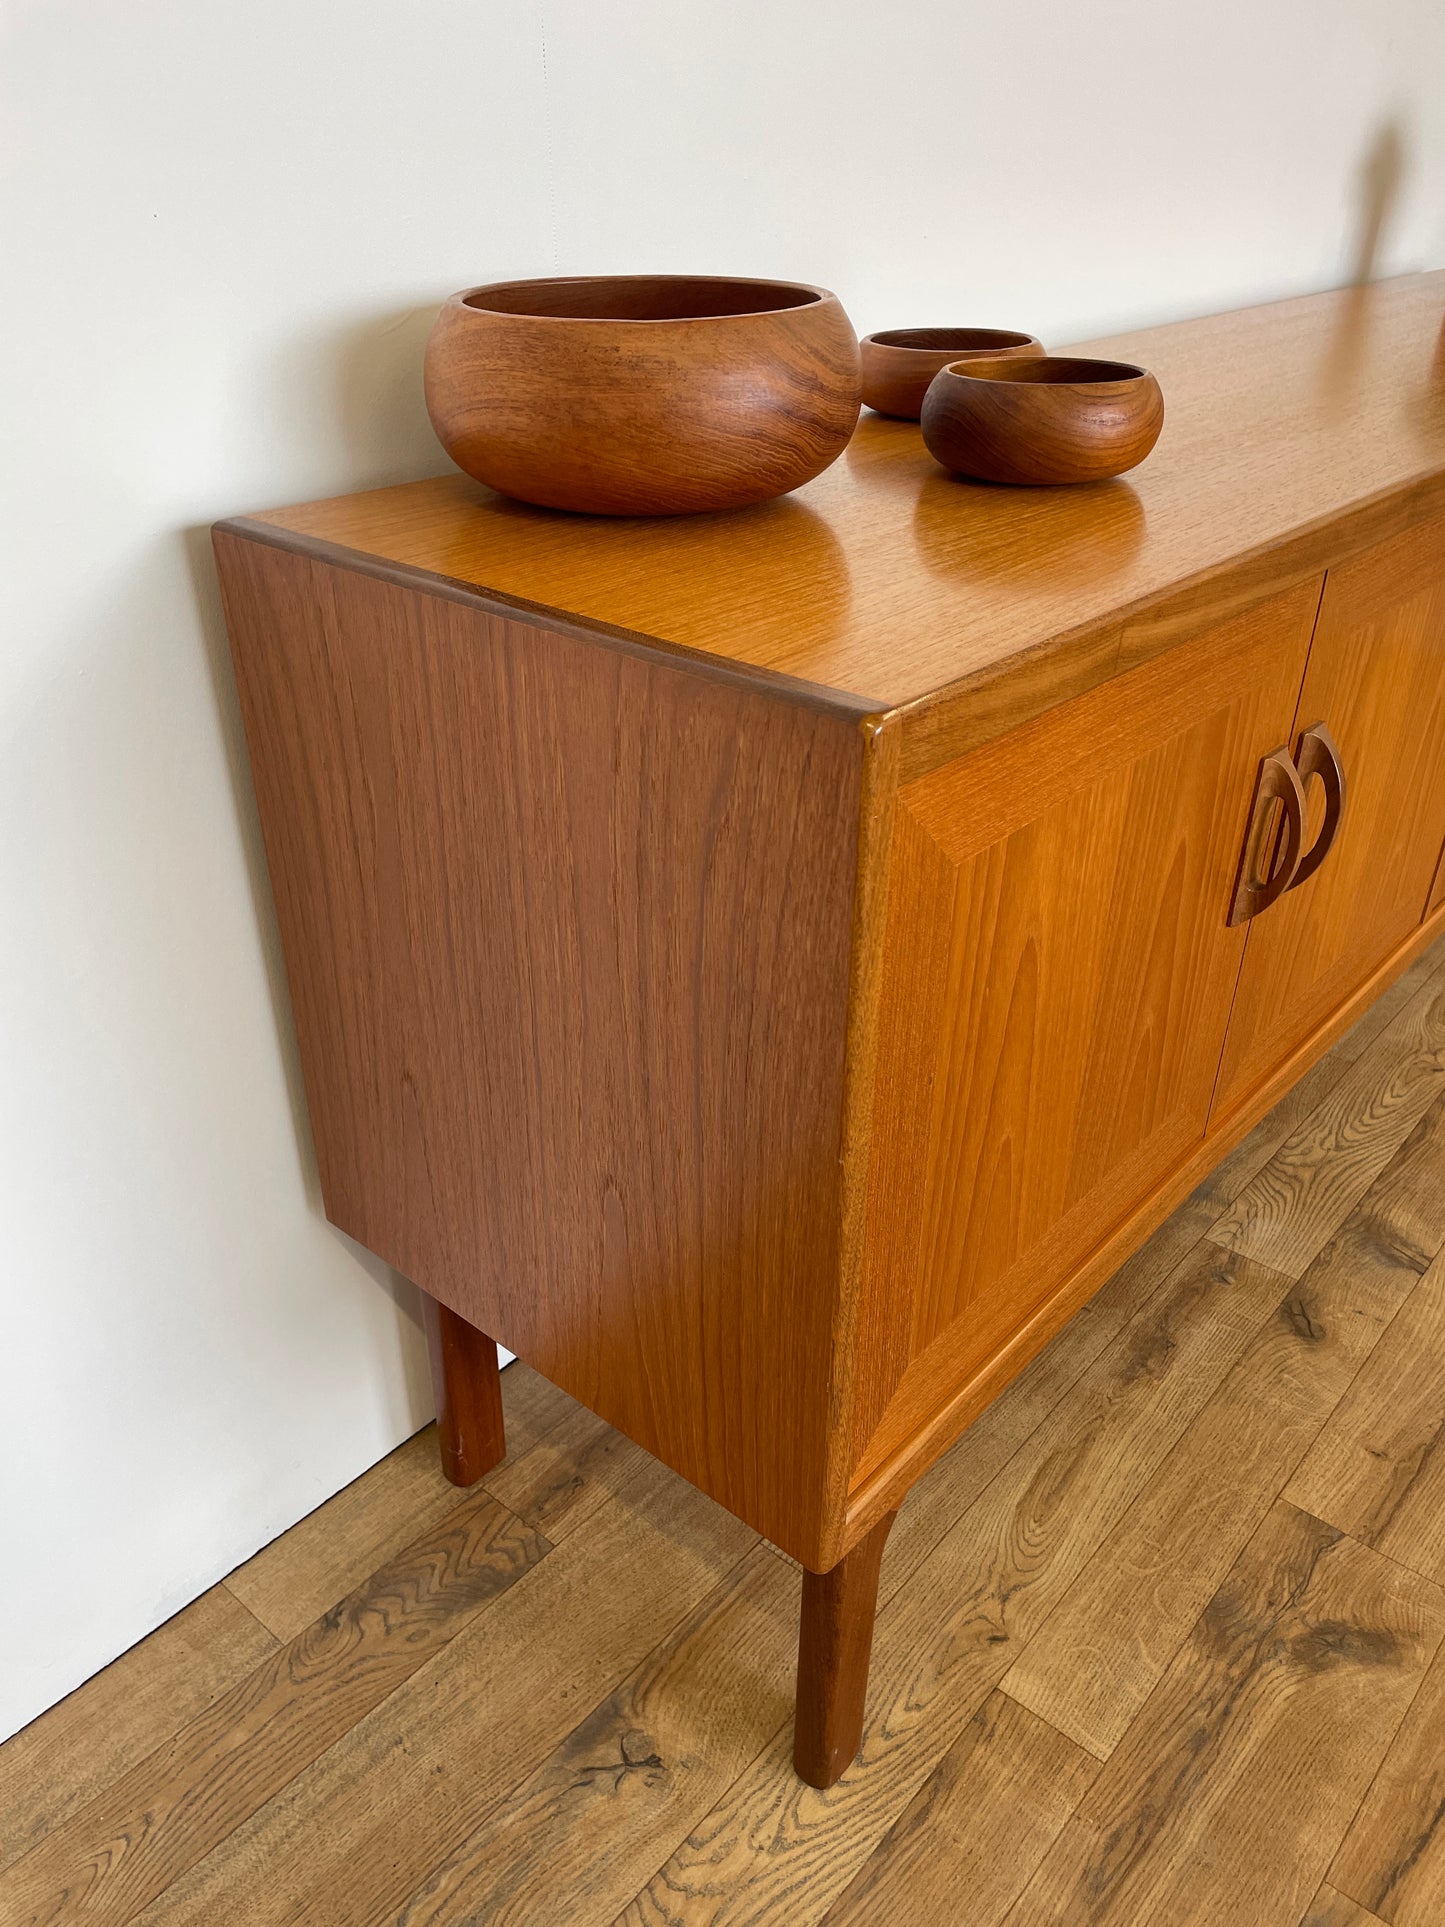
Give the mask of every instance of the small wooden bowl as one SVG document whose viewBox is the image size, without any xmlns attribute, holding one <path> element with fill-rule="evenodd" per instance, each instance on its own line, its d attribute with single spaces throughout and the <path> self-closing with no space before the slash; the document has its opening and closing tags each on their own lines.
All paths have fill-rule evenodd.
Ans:
<svg viewBox="0 0 1445 1927">
<path fill-rule="evenodd" d="M 964 357 L 1042 355 L 1046 352 L 1037 338 L 1025 333 L 984 328 L 924 328 L 885 331 L 868 335 L 860 343 L 863 403 L 877 412 L 902 419 L 918 420 L 927 389 L 938 372 L 947 364 Z"/>
<path fill-rule="evenodd" d="M 1163 397 L 1153 374 L 1131 364 L 1077 357 L 958 359 L 940 372 L 929 388 L 920 417 L 924 440 L 934 457 L 951 472 L 991 481 L 1018 484 L 1076 483 L 1110 478 L 1137 466 L 1155 446 L 1163 423 Z"/>
<path fill-rule="evenodd" d="M 456 294 L 446 302 L 427 342 L 425 398 L 435 431 L 458 467 L 509 496 L 554 508 L 614 515 L 669 515 L 735 507 L 787 493 L 828 467 L 849 441 L 860 407 L 859 355 L 855 333 L 835 294 L 802 284 L 696 276 L 620 276 L 499 283 Z"/>
</svg>

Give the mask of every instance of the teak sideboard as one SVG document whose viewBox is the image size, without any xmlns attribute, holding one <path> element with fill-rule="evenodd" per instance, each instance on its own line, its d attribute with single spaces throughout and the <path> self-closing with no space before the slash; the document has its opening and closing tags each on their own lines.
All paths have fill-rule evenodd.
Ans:
<svg viewBox="0 0 1445 1927">
<path fill-rule="evenodd" d="M 882 1541 L 911 1483 L 1445 922 L 1445 275 L 1434 274 L 1124 336 L 1105 351 L 1157 371 L 1168 411 L 1156 454 L 1128 479 L 1078 490 L 1005 490 L 952 481 L 929 460 L 916 426 L 866 416 L 842 460 L 794 497 L 736 514 L 627 523 L 522 508 L 454 475 L 220 524 L 215 539 L 328 1216 L 424 1288 L 448 1472 L 469 1482 L 503 1454 L 496 1339 L 803 1563 L 796 1763 L 826 1786 L 857 1750 Z"/>
</svg>

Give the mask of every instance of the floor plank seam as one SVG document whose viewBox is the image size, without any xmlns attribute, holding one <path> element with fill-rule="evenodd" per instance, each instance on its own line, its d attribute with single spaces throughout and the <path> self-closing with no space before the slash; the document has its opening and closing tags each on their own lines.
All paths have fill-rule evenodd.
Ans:
<svg viewBox="0 0 1445 1927">
<path fill-rule="evenodd" d="M 1308 1270 L 1307 1264 L 1297 1275 L 1265 1260 L 1254 1258 L 1250 1253 L 1216 1238 L 1212 1230 L 1204 1233 L 1200 1241 L 1213 1244 L 1217 1250 L 1227 1255 L 1249 1257 L 1251 1262 L 1263 1269 L 1272 1271 L 1286 1290 L 1296 1289 Z M 1220 1216 L 1228 1215 L 1227 1211 Z"/>
<path fill-rule="evenodd" d="M 229 1575 L 218 1583 L 221 1588 L 236 1605 L 242 1611 L 274 1641 L 277 1646 L 283 1646 L 289 1643 L 288 1636 L 281 1634 L 252 1606 L 241 1597 L 227 1582 Z M 339 1598 L 347 1595 L 341 1594 L 337 1601 L 330 1602 L 332 1607 L 339 1602 Z"/>
<path fill-rule="evenodd" d="M 1006 1676 L 995 1689 L 1069 1743 L 1077 1747 L 1102 1765 L 1106 1762 L 1117 1749 L 1119 1741 L 1102 1750 L 1084 1736 L 1066 1731 L 1043 1710 L 1022 1699 L 1006 1682 Z M 1124 1737 L 1135 1722 L 1131 1719 L 1120 1738 Z M 1026 1645 L 1019 1654 L 1020 1659 L 1028 1649 Z"/>
<path fill-rule="evenodd" d="M 1407 1575 L 1414 1583 L 1427 1585 L 1445 1600 L 1445 1585 L 1433 1574 L 1422 1571 L 1394 1552 L 1386 1551 L 1318 1514 L 1310 1514 L 1331 1530 Z"/>
</svg>

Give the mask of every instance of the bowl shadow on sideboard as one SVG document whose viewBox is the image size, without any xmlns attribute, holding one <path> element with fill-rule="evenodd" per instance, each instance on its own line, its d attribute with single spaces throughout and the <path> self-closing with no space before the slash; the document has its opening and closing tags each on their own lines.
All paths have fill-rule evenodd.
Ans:
<svg viewBox="0 0 1445 1927">
<path fill-rule="evenodd" d="M 1127 571 L 1142 551 L 1147 531 L 1146 511 L 1138 492 L 1123 479 L 1048 487 L 1019 487 L 953 478 L 936 469 L 919 486 L 913 514 L 913 538 L 920 560 L 933 576 L 993 585 L 1017 581 L 1022 588 L 1037 582 L 1041 556 L 1046 557 L 1050 586 L 1063 590 L 1085 589 Z"/>
</svg>

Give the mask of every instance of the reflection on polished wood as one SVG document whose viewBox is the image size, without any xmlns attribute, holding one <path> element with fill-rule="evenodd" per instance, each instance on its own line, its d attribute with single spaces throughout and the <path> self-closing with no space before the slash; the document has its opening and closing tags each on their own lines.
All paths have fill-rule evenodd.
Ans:
<svg viewBox="0 0 1445 1927">
<path fill-rule="evenodd" d="M 1127 479 L 1106 480 L 1083 491 L 1060 488 L 1021 492 L 980 487 L 935 468 L 917 487 L 911 530 L 918 561 L 940 582 L 977 593 L 1018 593 L 1038 568 L 1038 556 L 1046 555 L 1049 575 L 1058 586 L 1093 592 L 1134 568 L 1147 536 L 1146 508 L 1138 492 Z M 957 525 L 960 509 L 967 510 L 970 539 L 961 542 Z M 1017 540 L 1021 515 L 1028 525 L 1028 542 Z"/>
</svg>

